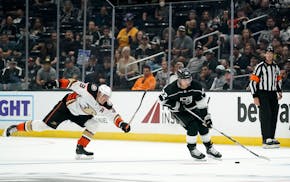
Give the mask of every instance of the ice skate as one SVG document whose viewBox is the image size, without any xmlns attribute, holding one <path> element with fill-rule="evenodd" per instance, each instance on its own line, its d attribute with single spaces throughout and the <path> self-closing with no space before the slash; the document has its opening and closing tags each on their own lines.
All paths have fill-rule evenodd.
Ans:
<svg viewBox="0 0 290 182">
<path fill-rule="evenodd" d="M 90 160 L 94 158 L 94 154 L 93 152 L 89 152 L 85 150 L 83 146 L 79 145 L 77 145 L 76 152 L 76 159 L 79 160 Z"/>
<path fill-rule="evenodd" d="M 222 155 L 220 154 L 221 153 L 216 150 L 211 146 L 212 147 L 207 148 L 206 154 L 207 153 L 209 157 L 216 159 L 221 159 Z"/>
<path fill-rule="evenodd" d="M 189 150 L 192 157 L 196 159 L 199 159 L 200 160 L 205 158 L 205 155 L 198 150 L 199 149 L 193 148 L 195 149 Z"/>
<path fill-rule="evenodd" d="M 269 138 L 267 139 L 265 139 L 267 140 L 263 142 L 263 148 L 266 149 L 280 148 L 280 142 L 278 140 Z"/>
<path fill-rule="evenodd" d="M 12 135 L 13 133 L 17 132 L 17 128 L 15 127 L 18 125 L 12 125 L 8 127 L 4 130 L 3 135 L 4 137 L 8 137 Z"/>
<path fill-rule="evenodd" d="M 272 139 L 272 142 L 275 147 L 276 148 L 280 148 L 280 142 L 276 139 Z"/>
</svg>

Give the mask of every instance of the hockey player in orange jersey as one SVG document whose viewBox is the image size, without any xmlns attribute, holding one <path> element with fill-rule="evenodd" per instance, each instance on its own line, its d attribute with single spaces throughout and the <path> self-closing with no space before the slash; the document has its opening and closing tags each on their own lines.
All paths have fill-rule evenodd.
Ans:
<svg viewBox="0 0 290 182">
<path fill-rule="evenodd" d="M 106 116 L 109 120 L 114 121 L 114 124 L 125 132 L 130 132 L 130 125 L 128 125 L 114 109 L 110 100 L 112 90 L 107 85 L 103 85 L 97 86 L 93 84 L 89 83 L 85 83 L 72 79 L 62 79 L 58 80 L 54 80 L 46 83 L 44 88 L 53 88 L 55 87 L 67 89 L 74 91 L 73 93 L 66 94 L 61 101 L 58 102 L 51 111 L 47 114 L 43 120 L 37 120 L 29 121 L 16 125 L 12 125 L 5 129 L 3 135 L 7 137 L 18 131 L 23 131 L 27 132 L 32 131 L 40 131 L 56 129 L 59 125 L 61 123 L 66 120 L 70 120 L 80 126 L 85 128 L 81 137 L 78 141 L 76 149 L 77 159 L 93 159 L 93 152 L 89 152 L 84 149 L 88 144 L 93 137 L 97 130 L 98 126 L 97 118 L 100 116 Z"/>
</svg>

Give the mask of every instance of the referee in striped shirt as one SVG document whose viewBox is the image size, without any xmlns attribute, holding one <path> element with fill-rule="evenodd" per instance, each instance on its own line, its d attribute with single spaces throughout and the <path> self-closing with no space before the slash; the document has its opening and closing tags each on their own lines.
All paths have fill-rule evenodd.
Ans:
<svg viewBox="0 0 290 182">
<path fill-rule="evenodd" d="M 280 144 L 278 140 L 275 139 L 275 134 L 279 107 L 278 104 L 278 100 L 282 98 L 282 94 L 281 87 L 282 82 L 280 74 L 280 70 L 277 64 L 273 60 L 274 52 L 273 47 L 269 46 L 266 51 L 265 56 L 265 60 L 257 65 L 253 73 L 250 78 L 250 87 L 254 100 L 254 104 L 258 106 L 259 108 L 260 121 L 261 125 L 261 130 L 263 142 L 263 148 L 279 148 Z"/>
</svg>

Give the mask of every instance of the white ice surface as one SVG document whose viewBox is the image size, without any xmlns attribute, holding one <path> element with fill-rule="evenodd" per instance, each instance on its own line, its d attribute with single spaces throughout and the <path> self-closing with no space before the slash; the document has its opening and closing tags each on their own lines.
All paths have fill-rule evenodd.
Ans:
<svg viewBox="0 0 290 182">
<path fill-rule="evenodd" d="M 211 182 L 290 182 L 290 148 L 270 149 L 263 149 L 259 147 L 246 146 L 251 150 L 257 154 L 269 157 L 271 161 L 260 159 L 239 146 L 233 145 L 215 145 L 215 148 L 223 154 L 223 160 L 219 161 L 209 158 L 205 161 L 197 161 L 191 158 L 185 144 L 183 143 L 166 143 L 144 142 L 121 141 L 99 140 L 94 140 L 88 145 L 87 150 L 95 153 L 95 160 L 80 161 L 74 159 L 77 139 L 32 138 L 20 137 L 14 137 L 6 138 L 0 137 L 0 181 L 66 181 L 85 181 L 108 182 L 198 182 L 208 181 Z M 204 146 L 198 143 L 198 148 L 203 152 L 205 152 Z M 238 164 L 234 163 L 237 161 L 241 162 Z"/>
</svg>

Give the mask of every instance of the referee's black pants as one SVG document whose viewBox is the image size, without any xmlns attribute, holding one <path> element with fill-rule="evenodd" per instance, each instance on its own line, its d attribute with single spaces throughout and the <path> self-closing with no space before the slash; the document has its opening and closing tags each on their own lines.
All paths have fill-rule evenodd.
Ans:
<svg viewBox="0 0 290 182">
<path fill-rule="evenodd" d="M 258 97 L 260 101 L 259 113 L 261 126 L 261 130 L 263 142 L 265 142 L 265 140 L 269 138 L 274 139 L 276 129 L 278 112 L 279 108 L 278 104 L 277 93 L 274 91 L 259 91 L 258 93 Z"/>
</svg>

